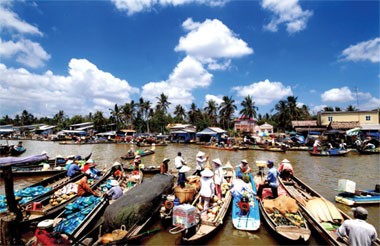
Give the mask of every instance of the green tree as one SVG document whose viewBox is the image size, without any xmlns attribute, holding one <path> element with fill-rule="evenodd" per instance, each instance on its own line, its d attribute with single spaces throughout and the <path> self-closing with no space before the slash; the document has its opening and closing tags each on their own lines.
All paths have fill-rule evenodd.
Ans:
<svg viewBox="0 0 380 246">
<path fill-rule="evenodd" d="M 235 102 L 236 101 L 231 98 L 233 97 L 223 96 L 222 100 L 224 101 L 220 104 L 219 111 L 219 116 L 221 120 L 221 123 L 225 130 L 229 130 L 231 125 L 231 121 L 234 114 L 237 109 L 237 106 L 234 104 Z"/>
<path fill-rule="evenodd" d="M 163 93 L 161 93 L 159 97 L 156 97 L 157 100 L 158 98 L 157 106 L 156 104 L 156 108 L 158 111 L 162 111 L 165 115 L 166 114 L 170 104 L 171 104 L 168 100 L 168 96 Z"/>
<path fill-rule="evenodd" d="M 277 112 L 273 116 L 277 123 L 279 127 L 280 128 L 284 130 L 285 130 L 287 125 L 287 121 L 289 117 L 288 112 L 287 103 L 285 100 L 281 100 L 275 105 L 275 109 Z"/>
<path fill-rule="evenodd" d="M 327 106 L 323 108 L 324 111 L 329 112 L 333 112 L 334 111 L 333 107 Z"/>
<path fill-rule="evenodd" d="M 217 126 L 218 114 L 218 106 L 216 102 L 217 101 L 210 99 L 212 100 L 207 101 L 206 106 L 204 109 L 205 112 L 207 117 L 210 119 L 210 123 L 214 126 Z"/>
<path fill-rule="evenodd" d="M 242 108 L 239 113 L 243 116 L 249 119 L 252 118 L 256 118 L 257 116 L 256 110 L 258 110 L 258 108 L 259 107 L 255 106 L 255 102 L 252 99 L 250 95 L 249 95 L 244 98 L 244 99 L 241 103 Z"/>
<path fill-rule="evenodd" d="M 107 119 L 103 116 L 103 112 L 99 111 L 96 111 L 93 117 L 94 129 L 98 132 L 102 132 L 106 130 Z"/>
<path fill-rule="evenodd" d="M 110 120 L 111 122 L 116 124 L 116 128 L 119 129 L 121 128 L 123 124 L 122 117 L 122 107 L 120 107 L 116 104 L 115 104 L 113 109 L 110 108 Z"/>
<path fill-rule="evenodd" d="M 195 125 L 197 120 L 197 109 L 198 111 L 196 104 L 194 102 L 190 105 L 190 109 L 187 114 L 189 119 L 189 123 L 193 125 Z"/>
<path fill-rule="evenodd" d="M 174 113 L 175 117 L 175 121 L 181 123 L 183 123 L 185 118 L 186 118 L 186 114 L 185 109 L 181 106 L 183 105 L 178 104 L 175 108 Z"/>
<path fill-rule="evenodd" d="M 132 99 L 129 103 L 127 103 L 123 106 L 122 113 L 123 116 L 125 120 L 126 126 L 127 128 L 132 129 L 133 129 L 133 125 L 132 125 L 135 119 L 136 113 L 136 103 Z"/>
<path fill-rule="evenodd" d="M 357 111 L 357 108 L 355 106 L 351 105 L 349 105 L 346 110 L 347 111 Z"/>
</svg>

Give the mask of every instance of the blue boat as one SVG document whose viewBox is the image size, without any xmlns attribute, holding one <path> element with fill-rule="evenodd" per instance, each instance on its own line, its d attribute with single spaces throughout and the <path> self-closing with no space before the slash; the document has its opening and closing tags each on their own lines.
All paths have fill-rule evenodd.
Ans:
<svg viewBox="0 0 380 246">
<path fill-rule="evenodd" d="M 243 180 L 236 178 L 234 181 L 233 195 L 232 218 L 232 222 L 234 227 L 239 230 L 250 231 L 254 231 L 260 229 L 260 214 L 259 205 L 258 201 L 255 196 L 256 192 L 256 186 L 253 177 L 251 173 L 249 173 L 250 182 L 246 184 Z"/>
<path fill-rule="evenodd" d="M 356 190 L 355 193 L 345 192 L 340 193 L 336 196 L 335 197 L 335 201 L 346 205 L 352 206 L 370 204 L 376 204 L 380 203 L 380 195 L 379 190 Z"/>
</svg>

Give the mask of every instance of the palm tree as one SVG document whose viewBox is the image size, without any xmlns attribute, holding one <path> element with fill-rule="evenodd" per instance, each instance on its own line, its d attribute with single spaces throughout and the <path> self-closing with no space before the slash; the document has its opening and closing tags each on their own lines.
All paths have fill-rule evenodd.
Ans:
<svg viewBox="0 0 380 246">
<path fill-rule="evenodd" d="M 193 102 L 190 107 L 190 109 L 187 114 L 188 114 L 189 122 L 190 123 L 193 125 L 195 125 L 197 118 L 197 107 L 195 103 Z"/>
<path fill-rule="evenodd" d="M 112 118 L 116 124 L 116 128 L 119 129 L 122 125 L 122 108 L 120 107 L 116 104 L 115 104 L 113 109 L 110 108 L 109 111 L 110 109 L 110 114 Z"/>
<path fill-rule="evenodd" d="M 149 123 L 149 118 L 152 116 L 151 111 L 151 102 L 149 101 L 143 101 L 145 100 L 141 97 L 140 97 L 138 105 L 139 110 L 142 114 L 143 121 L 146 123 L 147 130 L 148 134 L 150 132 Z"/>
<path fill-rule="evenodd" d="M 132 101 L 131 99 L 130 103 L 125 103 L 125 105 L 123 107 L 122 112 L 124 116 L 126 124 L 129 129 L 133 129 L 133 121 L 135 118 L 136 108 L 135 110 L 136 105 L 133 99 Z"/>
<path fill-rule="evenodd" d="M 231 98 L 233 97 L 223 96 L 222 100 L 223 100 L 219 108 L 219 113 L 222 125 L 227 130 L 229 130 L 231 120 L 233 115 L 237 109 L 237 106 L 234 104 L 235 102 L 236 101 Z"/>
<path fill-rule="evenodd" d="M 334 111 L 333 107 L 327 106 L 322 109 L 327 112 L 331 112 Z"/>
<path fill-rule="evenodd" d="M 157 105 L 156 106 L 157 110 L 162 111 L 163 111 L 164 114 L 166 114 L 170 104 L 171 104 L 168 100 L 168 96 L 167 96 L 163 93 L 161 93 L 159 97 L 156 97 L 156 99 L 158 99 Z"/>
<path fill-rule="evenodd" d="M 287 102 L 284 100 L 280 100 L 275 106 L 275 110 L 277 110 L 277 112 L 275 115 L 276 118 L 279 125 L 280 126 L 284 129 L 286 128 L 286 124 L 288 117 L 289 119 L 288 113 Z"/>
<path fill-rule="evenodd" d="M 176 121 L 183 123 L 181 122 L 183 122 L 185 117 L 186 117 L 186 113 L 184 107 L 183 109 L 182 105 L 178 104 L 175 108 L 174 112 Z"/>
<path fill-rule="evenodd" d="M 290 117 L 288 119 L 286 126 L 289 127 L 291 126 L 291 120 L 299 120 L 301 115 L 301 111 L 297 106 L 297 98 L 299 97 L 289 96 L 288 95 L 287 100 L 288 113 Z"/>
<path fill-rule="evenodd" d="M 212 124 L 215 126 L 217 125 L 217 116 L 218 106 L 216 102 L 217 101 L 210 99 L 212 100 L 207 101 L 207 105 L 204 109 L 206 114 L 209 118 L 210 119 Z"/>
<path fill-rule="evenodd" d="M 242 108 L 239 113 L 245 118 L 248 118 L 249 126 L 249 131 L 251 131 L 251 118 L 255 118 L 257 117 L 256 110 L 258 110 L 258 108 L 259 107 L 255 106 L 255 102 L 252 99 L 250 95 L 247 95 L 241 103 Z"/>
<path fill-rule="evenodd" d="M 104 126 L 106 125 L 107 121 L 103 115 L 103 112 L 99 111 L 96 111 L 93 117 L 94 127 L 95 130 L 99 132 L 103 131 L 105 127 Z"/>
<path fill-rule="evenodd" d="M 346 110 L 347 111 L 357 111 L 357 108 L 355 106 L 351 105 L 349 105 Z"/>
</svg>

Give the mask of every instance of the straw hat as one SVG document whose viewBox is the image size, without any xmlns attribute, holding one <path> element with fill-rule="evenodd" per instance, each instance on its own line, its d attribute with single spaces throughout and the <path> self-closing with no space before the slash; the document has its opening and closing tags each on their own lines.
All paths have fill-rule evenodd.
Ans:
<svg viewBox="0 0 380 246">
<path fill-rule="evenodd" d="M 199 151 L 196 156 L 199 157 L 203 156 L 206 154 L 204 152 L 200 151 Z"/>
<path fill-rule="evenodd" d="M 171 160 L 168 158 L 164 158 L 162 162 L 165 162 L 163 163 L 168 162 Z"/>
<path fill-rule="evenodd" d="M 137 155 L 136 154 L 135 159 L 138 159 L 142 157 L 139 155 Z"/>
<path fill-rule="evenodd" d="M 201 172 L 201 176 L 204 177 L 212 177 L 214 174 L 211 170 L 206 168 L 207 169 L 205 169 Z"/>
<path fill-rule="evenodd" d="M 122 163 L 116 162 L 114 162 L 112 166 L 120 166 L 121 164 Z"/>
<path fill-rule="evenodd" d="M 190 171 L 191 168 L 189 166 L 185 165 L 184 164 L 181 168 L 180 170 L 179 168 L 179 172 L 182 173 L 186 173 L 186 172 Z"/>
<path fill-rule="evenodd" d="M 217 159 L 212 160 L 212 162 L 220 166 L 222 165 L 221 161 L 218 157 Z"/>
<path fill-rule="evenodd" d="M 245 159 L 244 159 L 240 162 L 243 164 L 248 164 L 248 161 Z"/>
<path fill-rule="evenodd" d="M 285 159 L 280 162 L 284 163 L 290 163 L 290 161 L 286 159 Z"/>
<path fill-rule="evenodd" d="M 110 180 L 110 184 L 113 186 L 117 186 L 120 184 L 115 180 Z"/>
<path fill-rule="evenodd" d="M 86 162 L 86 163 L 93 164 L 94 163 L 93 159 L 88 159 Z"/>
</svg>

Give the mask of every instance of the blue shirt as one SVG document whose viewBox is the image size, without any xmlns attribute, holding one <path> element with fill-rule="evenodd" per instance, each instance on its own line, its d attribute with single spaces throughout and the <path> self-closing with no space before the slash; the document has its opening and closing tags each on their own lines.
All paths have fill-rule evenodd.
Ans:
<svg viewBox="0 0 380 246">
<path fill-rule="evenodd" d="M 81 170 L 78 165 L 74 164 L 72 164 L 69 168 L 67 172 L 67 176 L 72 177 L 76 175 L 76 174 L 81 172 Z"/>
<path fill-rule="evenodd" d="M 113 187 L 109 190 L 107 194 L 110 196 L 112 196 L 112 200 L 115 200 L 119 198 L 123 195 L 123 192 L 120 186 L 115 186 Z"/>
<path fill-rule="evenodd" d="M 268 171 L 267 177 L 266 181 L 267 180 L 270 187 L 278 187 L 278 182 L 277 178 L 279 174 L 278 170 L 273 166 L 274 167 L 271 167 Z"/>
</svg>

